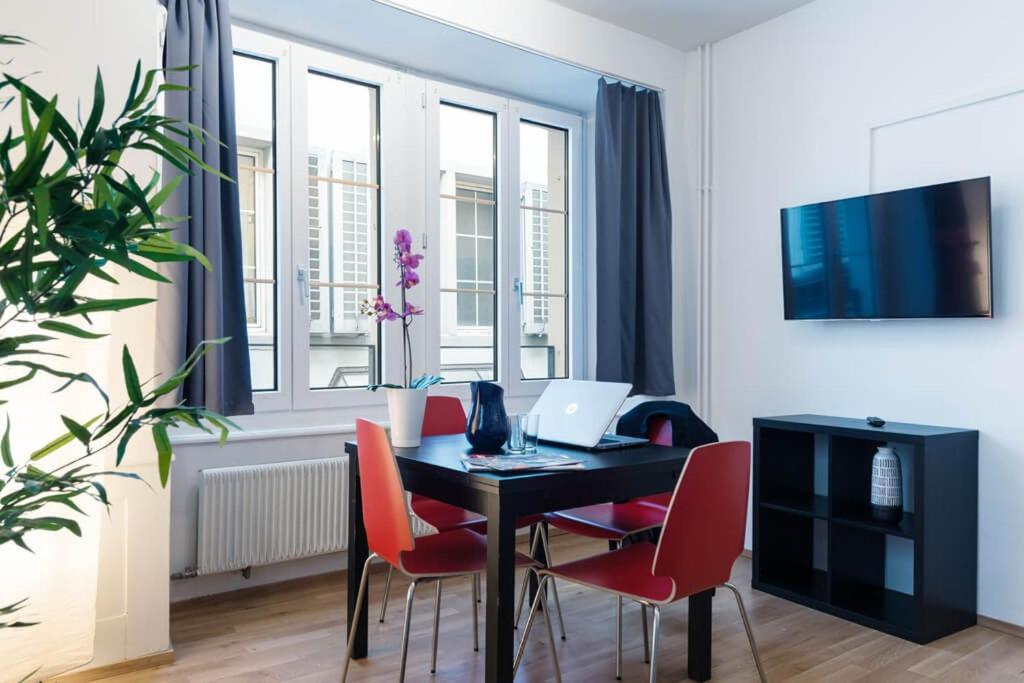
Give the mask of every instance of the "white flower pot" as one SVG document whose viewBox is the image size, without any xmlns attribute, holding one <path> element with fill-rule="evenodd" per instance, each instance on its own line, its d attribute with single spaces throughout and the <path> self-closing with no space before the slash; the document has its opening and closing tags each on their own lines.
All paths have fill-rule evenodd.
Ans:
<svg viewBox="0 0 1024 683">
<path fill-rule="evenodd" d="M 426 401 L 428 393 L 427 389 L 386 388 L 391 429 L 390 434 L 392 447 L 418 447 L 421 442 L 421 434 Z"/>
</svg>

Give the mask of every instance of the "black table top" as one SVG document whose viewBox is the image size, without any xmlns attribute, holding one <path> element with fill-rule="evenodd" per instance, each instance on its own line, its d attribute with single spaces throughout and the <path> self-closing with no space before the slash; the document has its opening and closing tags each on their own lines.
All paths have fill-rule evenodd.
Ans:
<svg viewBox="0 0 1024 683">
<path fill-rule="evenodd" d="M 444 475 L 466 486 L 481 489 L 497 489 L 502 492 L 548 488 L 556 485 L 585 483 L 588 479 L 620 476 L 627 477 L 664 471 L 672 477 L 669 484 L 677 477 L 689 453 L 689 449 L 649 444 L 626 448 L 602 451 L 594 451 L 542 443 L 538 447 L 538 454 L 558 454 L 567 455 L 583 462 L 583 469 L 575 469 L 552 471 L 531 471 L 512 473 L 496 473 L 480 471 L 467 471 L 461 463 L 461 457 L 474 452 L 463 434 L 425 437 L 418 448 L 395 448 L 394 452 L 401 470 L 421 471 L 428 469 L 437 475 L 441 469 Z M 350 441 L 345 444 L 346 453 L 351 454 L 356 447 L 355 442 Z"/>
</svg>

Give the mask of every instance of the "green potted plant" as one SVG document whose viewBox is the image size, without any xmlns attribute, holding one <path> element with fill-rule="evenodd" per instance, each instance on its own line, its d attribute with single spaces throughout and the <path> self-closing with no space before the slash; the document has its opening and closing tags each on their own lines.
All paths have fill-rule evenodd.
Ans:
<svg viewBox="0 0 1024 683">
<path fill-rule="evenodd" d="M 183 382 L 215 340 L 202 344 L 173 373 L 150 378 L 140 377 L 130 350 L 124 345 L 121 355 L 125 402 L 115 402 L 86 368 L 68 368 L 57 350 L 62 338 L 91 342 L 106 336 L 91 326 L 93 316 L 153 304 L 151 298 L 105 298 L 89 295 L 96 280 L 115 286 L 125 272 L 156 282 L 170 282 L 159 270 L 159 263 L 172 261 L 209 263 L 200 252 L 173 239 L 170 226 L 182 219 L 159 214 L 179 182 L 163 183 L 156 172 L 143 182 L 121 164 L 125 153 L 152 153 L 188 174 L 191 166 L 215 173 L 188 148 L 189 139 L 208 140 L 202 129 L 155 113 L 161 93 L 180 87 L 159 83 L 160 70 L 142 71 L 140 63 L 135 69 L 127 98 L 109 124 L 103 125 L 107 99 L 101 75 L 97 72 L 92 103 L 84 123 L 74 124 L 60 112 L 57 97 L 44 97 L 24 80 L 5 74 L 0 79 L 0 108 L 15 107 L 17 124 L 0 135 L 0 403 L 14 402 L 29 383 L 44 383 L 58 393 L 78 384 L 92 387 L 94 404 L 77 406 L 76 414 L 60 415 L 65 432 L 41 437 L 33 450 L 21 452 L 11 446 L 13 426 L 8 418 L 0 440 L 0 545 L 12 544 L 29 552 L 33 535 L 44 532 L 68 532 L 80 536 L 81 502 L 87 498 L 109 506 L 104 479 L 111 476 L 139 478 L 128 471 L 103 471 L 97 456 L 111 451 L 118 466 L 135 437 L 151 436 L 162 485 L 168 482 L 172 453 L 169 430 L 182 425 L 227 435 L 232 422 L 201 407 L 183 405 L 176 397 Z M 0 607 L 0 629 L 34 625 L 18 615 L 32 596 Z M 24 45 L 21 37 L 0 35 L 0 45 Z M 74 443 L 79 450 L 72 458 L 65 455 Z M 65 456 L 58 465 L 54 452 Z"/>
</svg>

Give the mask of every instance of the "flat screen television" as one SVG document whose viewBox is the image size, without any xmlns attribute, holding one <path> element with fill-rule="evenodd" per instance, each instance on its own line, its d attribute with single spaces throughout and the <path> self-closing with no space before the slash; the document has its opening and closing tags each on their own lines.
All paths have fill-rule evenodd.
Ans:
<svg viewBox="0 0 1024 683">
<path fill-rule="evenodd" d="M 781 210 L 784 305 L 786 320 L 992 317 L 990 179 L 985 177 L 788 208 Z"/>
</svg>

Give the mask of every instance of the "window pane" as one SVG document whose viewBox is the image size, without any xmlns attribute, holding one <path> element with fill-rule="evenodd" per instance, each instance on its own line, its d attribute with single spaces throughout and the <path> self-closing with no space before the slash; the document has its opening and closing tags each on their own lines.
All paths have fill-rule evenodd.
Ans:
<svg viewBox="0 0 1024 683">
<path fill-rule="evenodd" d="M 255 391 L 275 390 L 277 386 L 277 345 L 276 238 L 274 121 L 275 117 L 274 86 L 274 62 L 236 53 L 234 57 L 235 93 L 237 107 L 236 130 L 238 145 L 238 184 L 240 199 L 245 306 L 248 329 L 252 386 Z"/>
<path fill-rule="evenodd" d="M 456 238 L 456 277 L 460 280 L 469 280 L 471 281 L 476 279 L 476 247 L 477 241 L 475 237 L 464 237 L 460 236 Z"/>
<path fill-rule="evenodd" d="M 527 380 L 568 377 L 568 303 L 569 299 L 567 257 L 568 237 L 567 222 L 567 131 L 526 122 L 520 122 L 521 268 L 524 292 L 523 302 L 520 308 L 521 334 L 521 376 Z"/>
<path fill-rule="evenodd" d="M 494 270 L 493 265 L 494 247 L 492 239 L 476 239 L 477 253 L 477 268 L 478 272 L 477 277 L 479 281 L 493 285 L 494 279 Z"/>
<path fill-rule="evenodd" d="M 441 198 L 441 306 L 440 317 L 441 375 L 449 382 L 496 378 L 495 349 L 496 294 L 494 265 L 496 244 L 494 229 L 496 223 L 495 182 L 496 146 L 496 115 L 442 103 L 440 115 L 440 149 L 441 167 L 439 191 Z M 464 290 L 479 290 L 479 294 Z"/>
<path fill-rule="evenodd" d="M 476 209 L 477 217 L 477 231 L 479 235 L 493 236 L 493 226 L 494 214 L 493 207 L 482 203 L 477 205 Z M 489 199 L 493 196 L 491 193 L 478 193 L 478 197 Z"/>
<path fill-rule="evenodd" d="M 312 72 L 308 73 L 308 222 L 309 240 L 308 273 L 311 284 L 309 302 L 310 388 L 317 389 L 365 386 L 378 381 L 380 356 L 377 325 L 360 313 L 361 302 L 375 296 L 379 284 L 378 263 L 379 188 L 378 183 L 378 90 L 374 87 Z"/>
</svg>

